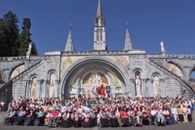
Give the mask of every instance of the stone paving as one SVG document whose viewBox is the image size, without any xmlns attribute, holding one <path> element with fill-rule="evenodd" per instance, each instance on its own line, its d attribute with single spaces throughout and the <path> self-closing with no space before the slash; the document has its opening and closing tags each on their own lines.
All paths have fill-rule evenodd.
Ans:
<svg viewBox="0 0 195 130">
<path fill-rule="evenodd" d="M 6 112 L 0 112 L 0 123 L 1 125 L 3 121 L 7 114 Z"/>
<path fill-rule="evenodd" d="M 194 130 L 195 128 L 195 121 L 192 123 L 185 124 L 181 123 L 173 125 L 164 126 L 158 127 L 160 126 L 151 126 L 135 127 L 131 127 L 123 128 L 125 127 L 112 128 L 108 127 L 110 128 L 101 128 L 97 127 L 91 128 L 58 128 L 60 127 L 56 128 L 52 128 L 43 126 L 35 127 L 37 126 L 11 126 L 3 125 L 3 120 L 6 115 L 6 113 L 4 112 L 0 112 L 0 130 L 66 130 L 64 129 L 71 130 L 77 130 L 75 129 L 82 130 L 87 130 L 85 129 L 90 130 L 120 130 L 118 129 L 123 130 Z"/>
<path fill-rule="evenodd" d="M 81 130 L 120 130 L 118 129 L 123 130 L 194 130 L 195 128 L 195 123 L 191 123 L 187 124 L 179 124 L 167 126 L 160 126 L 162 127 L 155 126 L 151 126 L 135 127 L 131 127 L 123 128 L 125 127 L 121 128 L 122 127 L 114 128 L 101 128 L 97 127 L 91 128 L 56 128 L 42 127 L 26 126 L 6 126 L 1 124 L 0 126 L 0 130 L 66 130 L 64 129 L 71 130 L 78 130 L 76 129 Z"/>
</svg>

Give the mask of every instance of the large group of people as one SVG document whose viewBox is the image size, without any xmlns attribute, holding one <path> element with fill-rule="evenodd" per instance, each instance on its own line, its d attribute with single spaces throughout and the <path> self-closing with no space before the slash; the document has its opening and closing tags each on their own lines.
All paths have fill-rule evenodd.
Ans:
<svg viewBox="0 0 195 130">
<path fill-rule="evenodd" d="M 180 97 L 172 98 L 168 97 L 160 98 L 140 98 L 118 97 L 108 97 L 106 98 L 103 97 L 99 98 L 72 98 L 66 99 L 52 98 L 38 99 L 40 100 L 32 99 L 25 99 L 23 98 L 15 99 L 9 104 L 8 111 L 8 115 L 3 122 L 8 125 L 24 125 L 28 126 L 33 125 L 39 126 L 62 127 L 68 128 L 69 127 L 85 127 L 125 127 L 136 126 L 140 127 L 144 125 L 156 125 L 160 126 L 173 124 L 180 123 L 185 123 L 192 122 L 192 112 L 195 111 L 195 99 L 188 99 Z"/>
</svg>

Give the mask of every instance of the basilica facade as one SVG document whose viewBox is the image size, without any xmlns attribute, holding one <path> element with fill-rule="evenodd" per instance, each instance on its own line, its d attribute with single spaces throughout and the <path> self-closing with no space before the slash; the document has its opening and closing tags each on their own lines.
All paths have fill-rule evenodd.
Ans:
<svg viewBox="0 0 195 130">
<path fill-rule="evenodd" d="M 167 54 L 162 41 L 160 44 L 160 50 L 159 54 L 148 54 L 143 50 L 132 48 L 131 38 L 127 27 L 125 34 L 125 38 L 124 49 L 120 51 L 111 51 L 107 49 L 106 42 L 106 31 L 105 20 L 103 16 L 101 0 L 99 0 L 96 15 L 94 29 L 94 39 L 93 48 L 91 51 L 79 52 L 74 51 L 71 31 L 70 29 L 64 51 L 47 52 L 42 56 L 30 56 L 31 44 L 29 45 L 29 49 L 25 57 L 0 57 L 0 100 L 4 100 L 8 102 L 11 98 L 25 97 L 37 99 L 48 97 L 57 97 L 61 98 L 74 97 L 98 97 L 97 88 L 102 85 L 105 87 L 108 95 L 113 97 L 118 96 L 125 96 L 134 98 L 137 97 L 173 97 L 182 96 L 191 97 L 195 95 L 195 89 L 190 81 L 191 77 L 191 73 L 195 70 L 195 55 L 175 55 Z"/>
</svg>

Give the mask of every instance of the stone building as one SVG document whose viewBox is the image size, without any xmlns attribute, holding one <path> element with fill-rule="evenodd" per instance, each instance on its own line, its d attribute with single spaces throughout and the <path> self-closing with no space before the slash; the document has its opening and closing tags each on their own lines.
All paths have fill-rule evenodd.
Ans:
<svg viewBox="0 0 195 130">
<path fill-rule="evenodd" d="M 136 49 L 132 48 L 132 41 L 127 27 L 125 37 L 124 50 L 118 51 L 113 51 L 107 50 L 106 41 L 106 31 L 105 20 L 103 16 L 101 1 L 99 0 L 98 3 L 97 11 L 94 28 L 94 43 L 93 50 L 84 52 L 75 52 L 73 46 L 71 30 L 68 35 L 64 52 L 47 52 L 42 56 L 30 56 L 31 47 L 30 45 L 26 57 L 0 57 L 0 99 L 9 102 L 12 98 L 25 97 L 37 98 L 50 97 L 58 97 L 62 98 L 74 96 L 76 97 L 80 96 L 93 97 L 97 96 L 97 87 L 104 85 L 109 91 L 109 95 L 114 97 L 120 95 L 132 97 L 164 97 L 168 96 L 170 97 L 183 96 L 190 97 L 194 96 L 195 87 L 191 84 L 195 83 L 191 79 L 192 72 L 195 71 L 195 55 L 173 55 L 167 54 L 163 42 L 160 43 L 161 52 L 158 54 L 148 54 L 143 50 Z"/>
</svg>

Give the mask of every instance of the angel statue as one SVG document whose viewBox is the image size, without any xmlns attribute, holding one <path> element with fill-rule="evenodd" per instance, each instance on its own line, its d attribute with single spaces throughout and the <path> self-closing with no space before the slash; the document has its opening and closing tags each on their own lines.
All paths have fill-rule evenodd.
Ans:
<svg viewBox="0 0 195 130">
<path fill-rule="evenodd" d="M 28 51 L 26 53 L 26 59 L 29 59 L 30 57 L 31 52 L 32 48 L 32 43 L 29 43 Z"/>
</svg>

